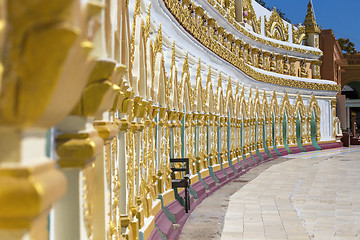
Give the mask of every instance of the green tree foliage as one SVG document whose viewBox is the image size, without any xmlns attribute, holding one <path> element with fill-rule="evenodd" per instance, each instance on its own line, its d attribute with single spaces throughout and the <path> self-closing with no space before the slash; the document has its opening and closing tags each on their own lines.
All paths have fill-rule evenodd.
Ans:
<svg viewBox="0 0 360 240">
<path fill-rule="evenodd" d="M 285 17 L 286 14 L 285 13 L 280 10 L 282 9 L 276 9 L 276 10 L 280 16 L 281 18 L 290 23 L 291 23 L 291 20 L 289 18 Z M 265 8 L 267 8 L 270 12 L 271 10 L 271 8 L 270 7 L 266 5 L 265 1 L 261 0 L 254 0 L 257 2 L 262 6 Z"/>
<path fill-rule="evenodd" d="M 340 38 L 338 40 L 340 46 L 343 51 L 343 52 L 351 54 L 357 53 L 357 50 L 355 48 L 355 44 L 348 39 Z"/>
</svg>

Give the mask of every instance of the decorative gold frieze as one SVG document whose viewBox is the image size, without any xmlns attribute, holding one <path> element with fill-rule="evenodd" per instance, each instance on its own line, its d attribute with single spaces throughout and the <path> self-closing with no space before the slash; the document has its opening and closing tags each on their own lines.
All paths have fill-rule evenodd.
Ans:
<svg viewBox="0 0 360 240">
<path fill-rule="evenodd" d="M 227 48 L 206 33 L 201 26 L 198 26 L 194 19 L 189 14 L 185 9 L 183 9 L 179 2 L 174 0 L 165 0 L 166 5 L 172 14 L 173 14 L 186 30 L 196 38 L 194 34 L 196 32 L 201 32 L 201 36 L 196 39 L 216 54 L 248 75 L 256 80 L 263 82 L 292 87 L 319 90 L 338 91 L 340 86 L 327 84 L 320 83 L 316 83 L 304 81 L 299 81 L 267 75 L 256 71 L 252 68 L 242 61 L 238 61 L 237 56 L 227 50 Z"/>
<path fill-rule="evenodd" d="M 323 55 L 321 51 L 311 50 L 302 49 L 302 48 L 293 47 L 283 44 L 281 44 L 267 40 L 255 35 L 250 31 L 249 31 L 239 23 L 235 21 L 231 21 L 227 18 L 229 21 L 235 28 L 236 29 L 247 37 L 251 38 L 251 39 L 261 43 L 264 44 L 274 47 L 296 52 L 310 54 L 319 56 Z M 208 0 L 209 3 L 217 9 L 220 7 L 217 7 L 218 3 L 217 3 L 213 0 Z M 208 21 L 211 26 L 210 22 L 213 24 L 216 24 L 216 21 L 212 19 L 212 21 Z M 259 20 L 256 24 L 261 24 Z"/>
</svg>

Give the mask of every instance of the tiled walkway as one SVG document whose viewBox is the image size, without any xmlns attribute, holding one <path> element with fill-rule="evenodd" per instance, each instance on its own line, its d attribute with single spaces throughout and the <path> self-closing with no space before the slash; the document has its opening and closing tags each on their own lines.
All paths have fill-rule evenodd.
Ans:
<svg viewBox="0 0 360 240">
<path fill-rule="evenodd" d="M 288 156 L 294 159 L 272 166 L 231 196 L 225 219 L 224 228 L 221 236 L 222 240 L 241 239 L 251 240 L 260 239 L 274 239 L 278 240 L 289 239 L 319 239 L 323 240 L 338 239 L 360 239 L 360 148 L 346 148 Z"/>
</svg>

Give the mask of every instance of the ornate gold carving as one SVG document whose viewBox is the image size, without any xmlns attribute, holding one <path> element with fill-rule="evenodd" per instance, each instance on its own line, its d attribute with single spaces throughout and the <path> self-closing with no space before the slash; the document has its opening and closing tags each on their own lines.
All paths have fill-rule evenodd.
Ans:
<svg viewBox="0 0 360 240">
<path fill-rule="evenodd" d="M 88 166 L 83 169 L 83 199 L 82 199 L 84 202 L 82 207 L 84 219 L 84 223 L 86 227 L 88 239 L 92 239 L 93 237 L 93 213 L 94 203 L 93 199 L 94 195 L 94 191 L 93 186 L 94 186 L 95 170 L 95 166 L 93 162 L 92 164 Z"/>
<path fill-rule="evenodd" d="M 244 0 L 243 3 L 243 9 L 244 13 L 246 11 L 248 14 L 245 20 L 253 27 L 253 31 L 257 33 L 257 34 L 261 34 L 261 16 L 257 21 L 257 18 L 251 2 L 251 0 Z"/>
<path fill-rule="evenodd" d="M 268 37 L 283 41 L 288 41 L 289 37 L 289 34 L 288 25 L 285 26 L 283 20 L 275 9 L 274 9 L 270 17 L 269 21 L 267 21 L 266 16 L 264 16 L 265 26 L 265 35 Z"/>
<path fill-rule="evenodd" d="M 300 45 L 304 39 L 306 35 L 305 34 L 305 26 L 299 26 L 296 30 L 294 26 L 292 26 L 292 33 L 293 43 L 298 44 Z"/>
<path fill-rule="evenodd" d="M 179 2 L 172 0 L 165 0 L 165 4 L 172 13 L 182 25 L 191 34 L 199 41 L 208 48 L 216 54 L 224 59 L 244 72 L 249 76 L 259 81 L 269 83 L 292 87 L 310 89 L 322 90 L 335 91 L 339 91 L 339 86 L 320 83 L 315 83 L 303 81 L 296 81 L 288 79 L 262 74 L 256 71 L 242 61 L 238 61 L 237 57 L 232 53 L 231 53 L 220 43 L 215 40 L 205 32 L 201 26 L 198 26 L 194 19 L 190 16 L 188 12 L 183 9 Z M 197 37 L 195 36 L 195 32 L 202 33 Z"/>
<path fill-rule="evenodd" d="M 305 25 L 305 29 L 306 33 L 320 33 L 320 30 L 318 25 L 316 22 L 313 10 L 312 3 L 310 0 L 308 4 L 307 14 L 305 18 L 304 25 Z"/>
</svg>

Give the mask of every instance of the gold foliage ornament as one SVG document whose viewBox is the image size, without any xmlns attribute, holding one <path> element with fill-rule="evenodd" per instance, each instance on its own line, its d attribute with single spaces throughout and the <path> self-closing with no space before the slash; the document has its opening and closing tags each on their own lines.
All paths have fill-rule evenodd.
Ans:
<svg viewBox="0 0 360 240">
<path fill-rule="evenodd" d="M 299 26 L 296 30 L 294 26 L 292 26 L 293 39 L 293 43 L 297 44 L 301 44 L 304 39 L 306 35 L 305 34 L 305 26 Z"/>
<path fill-rule="evenodd" d="M 288 41 L 289 37 L 289 34 L 288 25 L 285 26 L 283 20 L 278 13 L 275 7 L 269 19 L 267 22 L 266 16 L 264 17 L 265 25 L 265 35 L 268 37 L 283 41 Z"/>
</svg>

